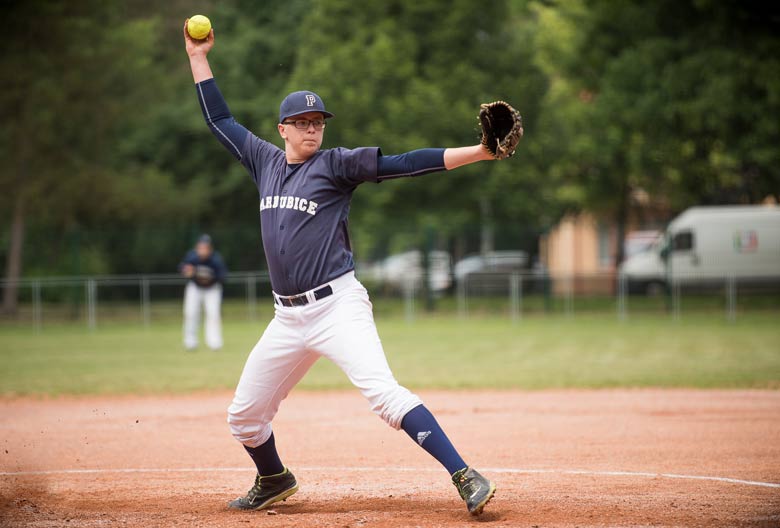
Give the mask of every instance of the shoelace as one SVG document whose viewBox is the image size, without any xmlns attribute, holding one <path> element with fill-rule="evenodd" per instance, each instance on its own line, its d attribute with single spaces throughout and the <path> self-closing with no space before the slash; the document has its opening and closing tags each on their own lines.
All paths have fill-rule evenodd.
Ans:
<svg viewBox="0 0 780 528">
<path fill-rule="evenodd" d="M 469 497 L 474 493 L 474 484 L 473 479 L 468 479 L 463 475 L 459 477 L 459 485 L 458 487 L 461 494 L 464 498 Z"/>
<path fill-rule="evenodd" d="M 260 494 L 261 490 L 261 477 L 258 475 L 255 480 L 253 487 L 249 490 L 248 494 L 252 499 L 256 496 Z"/>
</svg>

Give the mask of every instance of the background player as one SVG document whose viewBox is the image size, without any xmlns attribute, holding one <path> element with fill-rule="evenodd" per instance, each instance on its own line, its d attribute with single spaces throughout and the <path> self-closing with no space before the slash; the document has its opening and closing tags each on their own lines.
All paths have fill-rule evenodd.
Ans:
<svg viewBox="0 0 780 528">
<path fill-rule="evenodd" d="M 446 468 L 471 514 L 479 514 L 495 492 L 495 485 L 466 464 L 422 401 L 397 382 L 390 371 L 377 333 L 367 292 L 354 276 L 354 264 L 346 225 L 352 193 L 363 181 L 379 182 L 404 176 L 415 176 L 494 158 L 482 145 L 445 149 L 424 149 L 396 156 L 383 156 L 378 147 L 320 150 L 327 118 L 334 117 L 314 91 L 291 92 L 280 105 L 278 131 L 285 144 L 284 151 L 252 134 L 234 120 L 217 87 L 206 56 L 214 44 L 213 30 L 205 40 L 194 41 L 187 33 L 185 21 L 184 38 L 199 101 L 208 126 L 220 142 L 247 168 L 259 191 L 262 239 L 274 293 L 275 316 L 248 358 L 227 415 L 233 436 L 243 444 L 258 469 L 254 485 L 246 495 L 228 504 L 234 509 L 262 509 L 297 492 L 298 482 L 277 454 L 271 423 L 283 399 L 319 357 L 324 356 L 336 363 L 368 400 L 373 411 L 395 429 L 401 428 Z"/>
<path fill-rule="evenodd" d="M 197 348 L 201 310 L 202 306 L 205 313 L 205 340 L 208 347 L 216 351 L 223 347 L 221 320 L 222 285 L 226 277 L 227 269 L 220 254 L 214 250 L 210 235 L 205 234 L 200 236 L 194 248 L 187 253 L 179 265 L 179 270 L 182 275 L 189 279 L 185 288 L 184 303 L 184 311 L 183 338 L 185 348 L 190 351 Z"/>
</svg>

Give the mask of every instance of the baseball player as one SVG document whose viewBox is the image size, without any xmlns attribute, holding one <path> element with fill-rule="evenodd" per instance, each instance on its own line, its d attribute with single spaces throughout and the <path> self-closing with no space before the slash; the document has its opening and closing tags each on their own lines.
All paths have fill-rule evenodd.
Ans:
<svg viewBox="0 0 780 528">
<path fill-rule="evenodd" d="M 281 102 L 277 130 L 284 142 L 284 151 L 256 136 L 234 120 L 216 84 L 206 56 L 214 44 L 213 30 L 205 40 L 194 40 L 187 34 L 185 21 L 184 36 L 197 95 L 208 127 L 225 148 L 247 169 L 258 189 L 262 238 L 274 295 L 275 316 L 248 357 L 227 416 L 232 435 L 244 446 L 257 468 L 256 479 L 247 494 L 229 503 L 232 509 L 258 510 L 285 499 L 299 490 L 295 477 L 279 458 L 271 425 L 281 402 L 320 356 L 335 362 L 367 399 L 373 412 L 395 429 L 401 429 L 445 467 L 471 514 L 478 515 L 495 493 L 496 485 L 465 463 L 422 400 L 397 382 L 387 363 L 374 321 L 368 294 L 356 277 L 346 222 L 352 194 L 358 185 L 447 170 L 497 156 L 482 145 L 443 149 L 424 149 L 388 157 L 376 147 L 320 149 L 327 119 L 334 117 L 314 91 L 293 91 Z"/>
<path fill-rule="evenodd" d="M 195 350 L 198 345 L 198 329 L 200 322 L 201 306 L 205 312 L 205 338 L 207 346 L 216 351 L 223 347 L 221 321 L 222 284 L 228 272 L 220 254 L 214 250 L 210 235 L 205 234 L 200 236 L 194 248 L 187 253 L 179 265 L 179 272 L 188 280 L 185 288 L 184 303 L 184 316 L 183 335 L 185 348 L 189 351 Z"/>
</svg>

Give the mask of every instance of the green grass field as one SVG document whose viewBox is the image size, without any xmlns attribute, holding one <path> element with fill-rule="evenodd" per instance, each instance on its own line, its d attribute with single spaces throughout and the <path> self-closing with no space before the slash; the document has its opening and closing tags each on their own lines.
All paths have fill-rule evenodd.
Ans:
<svg viewBox="0 0 780 528">
<path fill-rule="evenodd" d="M 691 316 L 675 322 L 668 317 L 647 317 L 620 322 L 614 316 L 596 315 L 529 317 L 514 325 L 505 317 L 482 316 L 462 320 L 452 316 L 419 316 L 413 324 L 400 317 L 381 317 L 378 324 L 388 358 L 398 380 L 412 388 L 519 388 L 524 389 L 634 387 L 737 387 L 780 388 L 780 326 L 775 315 L 748 315 L 731 324 L 713 315 Z M 104 323 L 91 333 L 80 325 L 48 325 L 37 335 L 27 326 L 0 326 L 0 395 L 188 392 L 234 388 L 246 356 L 263 331 L 264 323 L 230 322 L 225 325 L 226 347 L 218 354 L 205 349 L 185 354 L 180 343 L 180 324 L 159 322 L 144 330 L 138 323 Z M 348 387 L 345 375 L 324 359 L 316 364 L 299 387 L 309 389 Z"/>
</svg>

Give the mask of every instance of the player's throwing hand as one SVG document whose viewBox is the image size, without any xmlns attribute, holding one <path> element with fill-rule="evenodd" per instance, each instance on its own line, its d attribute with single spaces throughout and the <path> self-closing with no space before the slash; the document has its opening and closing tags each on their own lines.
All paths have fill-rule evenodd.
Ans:
<svg viewBox="0 0 780 528">
<path fill-rule="evenodd" d="M 214 42 L 214 31 L 212 27 L 208 35 L 205 39 L 197 40 L 194 39 L 190 36 L 187 28 L 189 20 L 188 18 L 184 23 L 183 29 L 186 51 L 189 56 L 200 54 L 206 56 L 213 46 Z"/>
</svg>

